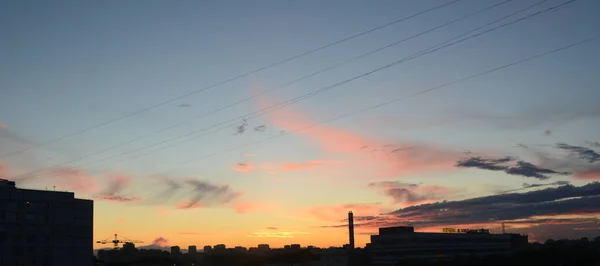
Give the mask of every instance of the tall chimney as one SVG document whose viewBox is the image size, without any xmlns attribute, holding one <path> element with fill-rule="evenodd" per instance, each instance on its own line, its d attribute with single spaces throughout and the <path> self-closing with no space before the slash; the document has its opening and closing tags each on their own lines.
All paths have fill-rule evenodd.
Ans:
<svg viewBox="0 0 600 266">
<path fill-rule="evenodd" d="M 354 231 L 353 214 L 351 210 L 348 214 L 348 219 L 349 237 L 349 245 L 351 250 L 353 250 L 355 247 L 354 235 Z"/>
</svg>

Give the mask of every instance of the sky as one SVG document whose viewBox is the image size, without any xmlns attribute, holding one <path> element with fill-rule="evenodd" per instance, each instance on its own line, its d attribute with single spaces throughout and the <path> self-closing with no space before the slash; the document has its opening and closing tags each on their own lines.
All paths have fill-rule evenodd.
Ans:
<svg viewBox="0 0 600 266">
<path fill-rule="evenodd" d="M 0 5 L 0 162 L 0 178 L 15 180 L 20 188 L 74 191 L 77 198 L 94 199 L 94 239 L 101 240 L 116 234 L 145 242 L 141 246 L 202 245 L 255 246 L 264 242 L 274 247 L 292 244 L 339 247 L 348 241 L 345 217 L 350 210 L 355 214 L 357 246 L 363 246 L 378 227 L 411 224 L 419 231 L 438 232 L 444 227 L 488 228 L 497 234 L 504 222 L 507 231 L 529 235 L 530 241 L 598 236 L 600 212 L 600 140 L 600 78 L 599 1 L 589 0 L 561 0 L 303 1 L 260 1 L 3 1 Z"/>
</svg>

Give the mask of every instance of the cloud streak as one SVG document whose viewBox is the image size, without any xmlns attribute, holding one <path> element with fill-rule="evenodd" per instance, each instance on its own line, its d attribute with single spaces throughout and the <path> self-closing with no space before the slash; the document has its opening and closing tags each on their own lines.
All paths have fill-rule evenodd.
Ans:
<svg viewBox="0 0 600 266">
<path fill-rule="evenodd" d="M 225 185 L 220 186 L 212 184 L 206 181 L 188 180 L 184 183 L 192 187 L 192 196 L 190 200 L 184 203 L 180 203 L 177 207 L 181 209 L 189 209 L 202 207 L 209 206 L 217 204 L 225 204 L 230 202 L 241 195 L 241 193 L 233 191 L 229 186 Z"/>
<path fill-rule="evenodd" d="M 117 202 L 133 202 L 140 201 L 142 198 L 131 196 L 125 196 L 121 194 L 122 192 L 131 182 L 130 178 L 124 175 L 111 175 L 107 177 L 108 181 L 108 185 L 105 190 L 95 197 L 98 199 L 103 200 Z"/>
<path fill-rule="evenodd" d="M 557 145 L 556 143 L 556 148 L 568 151 L 578 156 L 580 159 L 585 160 L 590 163 L 592 163 L 600 161 L 600 154 L 591 149 L 579 146 L 576 146 L 563 143 L 558 143 Z"/>
<path fill-rule="evenodd" d="M 377 189 L 383 192 L 384 194 L 392 199 L 393 203 L 401 203 L 407 206 L 431 202 L 440 199 L 449 193 L 449 189 L 441 186 L 423 186 L 418 184 L 406 183 L 395 181 L 384 181 L 380 182 L 375 182 L 369 183 L 369 187 Z"/>
<path fill-rule="evenodd" d="M 343 156 L 350 169 L 346 169 L 357 177 L 367 176 L 378 178 L 395 178 L 404 175 L 452 170 L 454 162 L 460 157 L 460 153 L 441 147 L 417 143 L 410 143 L 394 141 L 394 146 L 410 148 L 400 149 L 393 153 L 380 148 L 392 142 L 388 141 L 380 141 L 345 129 L 327 125 L 312 126 L 315 121 L 287 106 L 264 115 L 275 126 L 287 132 L 292 132 L 312 142 L 325 153 Z M 270 105 L 266 103 L 259 103 L 261 108 Z"/>
<path fill-rule="evenodd" d="M 531 163 L 520 160 L 516 161 L 514 166 L 507 165 L 507 163 L 515 161 L 516 159 L 511 157 L 491 158 L 471 157 L 470 158 L 459 160 L 455 165 L 460 168 L 475 168 L 493 171 L 503 171 L 508 174 L 536 178 L 542 180 L 549 179 L 551 175 L 568 175 L 571 173 L 565 172 L 561 172 L 550 169 L 539 167 Z"/>
<path fill-rule="evenodd" d="M 501 193 L 506 193 L 519 191 L 526 190 L 532 188 L 544 187 L 553 186 L 558 186 L 567 185 L 571 183 L 568 181 L 557 181 L 555 182 L 543 184 L 533 184 L 523 183 L 521 188 L 504 191 Z"/>
<path fill-rule="evenodd" d="M 241 172 L 245 173 L 250 172 L 254 169 L 254 164 L 252 163 L 244 163 L 238 162 L 232 167 L 234 171 Z"/>
<path fill-rule="evenodd" d="M 600 200 L 600 183 L 596 182 L 578 187 L 569 185 L 522 193 L 511 193 L 487 196 L 455 201 L 447 201 L 418 205 L 400 209 L 384 215 L 375 217 L 356 224 L 357 227 L 369 227 L 410 223 L 416 226 L 438 226 L 468 224 L 481 224 L 498 223 L 508 221 L 515 221 L 543 216 L 578 215 L 591 215 L 600 213 L 600 205 L 596 203 Z"/>
</svg>

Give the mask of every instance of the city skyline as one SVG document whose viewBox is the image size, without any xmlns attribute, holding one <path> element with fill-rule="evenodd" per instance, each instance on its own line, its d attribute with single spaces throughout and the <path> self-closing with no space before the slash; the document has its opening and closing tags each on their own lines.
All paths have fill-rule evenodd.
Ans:
<svg viewBox="0 0 600 266">
<path fill-rule="evenodd" d="M 216 245 L 241 246 L 301 244 L 324 247 L 348 244 L 346 214 L 354 212 L 356 246 L 362 248 L 378 227 L 412 223 L 417 231 L 441 232 L 443 228 L 485 228 L 499 233 L 503 222 L 507 231 L 528 234 L 529 240 L 592 237 L 599 227 L 600 175 L 600 106 L 600 77 L 594 73 L 600 68 L 599 20 L 594 11 L 600 9 L 600 2 L 587 0 L 507 1 L 443 0 L 429 1 L 333 2 L 311 1 L 284 4 L 267 0 L 250 3 L 128 1 L 124 2 L 64 2 L 28 4 L 11 0 L 0 4 L 1 34 L 11 41 L 0 44 L 0 106 L 0 178 L 12 180 L 21 188 L 73 191 L 78 198 L 94 199 L 94 241 L 102 240 L 115 234 L 162 246 Z M 94 249 L 106 247 L 95 242 Z"/>
</svg>

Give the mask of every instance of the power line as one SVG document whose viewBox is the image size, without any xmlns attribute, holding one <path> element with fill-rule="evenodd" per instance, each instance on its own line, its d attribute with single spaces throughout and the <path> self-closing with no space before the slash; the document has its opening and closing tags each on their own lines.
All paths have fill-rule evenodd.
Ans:
<svg viewBox="0 0 600 266">
<path fill-rule="evenodd" d="M 129 154 L 145 149 L 155 147 L 168 142 L 186 137 L 205 130 L 209 129 L 244 118 L 251 119 L 272 111 L 279 109 L 286 105 L 304 100 L 323 92 L 345 84 L 380 71 L 425 55 L 468 40 L 513 24 L 558 8 L 575 1 L 576 0 L 572 0 L 537 12 L 516 20 L 511 21 L 476 34 L 464 38 L 453 42 L 448 43 L 448 41 L 455 40 L 456 37 L 438 44 L 432 46 L 414 54 L 373 70 L 343 81 L 322 88 L 307 94 L 302 95 L 288 100 L 236 118 L 226 121 L 198 130 L 193 131 L 183 135 L 167 140 L 156 143 L 131 151 L 91 162 L 96 163 L 101 162 L 118 157 Z M 492 23 L 494 23 L 542 3 L 548 0 L 545 0 L 516 12 L 478 28 L 459 35 L 459 37 L 475 31 Z M 194 139 L 188 139 L 188 140 L 163 147 L 162 149 L 154 150 L 141 155 L 142 156 L 189 141 Z M 209 134 L 220 130 L 216 130 L 207 134 Z M 197 137 L 208 135 L 204 134 Z M 247 117 L 255 115 L 249 118 Z M 141 156 L 136 156 L 136 158 Z"/>
<path fill-rule="evenodd" d="M 309 129 L 316 126 L 330 123 L 361 113 L 365 112 L 410 98 L 416 97 L 416 96 L 438 90 L 482 76 L 501 70 L 521 64 L 552 54 L 578 46 L 600 39 L 600 36 L 596 36 L 591 38 L 539 54 L 534 55 L 514 62 L 497 67 L 469 76 L 446 83 L 402 97 L 393 99 L 352 112 L 337 116 L 319 123 L 316 123 L 274 136 L 258 141 L 242 145 L 210 154 L 202 157 L 180 163 L 183 164 L 204 159 L 241 148 L 262 143 L 270 140 L 289 135 L 291 133 L 297 132 Z"/>
<path fill-rule="evenodd" d="M 455 37 L 449 40 L 433 46 L 384 66 L 371 71 L 317 90 L 268 107 L 262 109 L 246 115 L 240 116 L 218 124 L 192 132 L 176 138 L 185 137 L 189 136 L 198 132 L 241 119 L 252 119 L 281 108 L 286 105 L 298 102 L 323 92 L 353 81 L 388 68 L 411 60 L 448 47 L 482 35 L 538 15 L 558 8 L 577 0 L 572 0 L 556 6 L 554 6 L 527 16 L 501 25 L 454 42 L 447 43 L 457 38 Z M 538 5 L 549 0 L 544 0 L 533 5 L 504 17 L 493 22 L 494 23 Z M 193 138 L 146 153 L 141 155 L 142 156 L 192 140 L 197 138 Z M 465 35 L 491 24 L 490 22 L 488 24 L 460 35 L 458 37 Z M 154 147 L 169 141 L 163 141 L 150 146 Z M 214 131 L 207 134 L 200 135 L 199 137 L 210 134 L 217 131 Z M 134 151 L 135 152 L 149 147 L 148 146 Z"/>
<path fill-rule="evenodd" d="M 421 32 L 373 50 L 322 69 L 294 80 L 269 89 L 260 93 L 210 111 L 197 116 L 191 119 L 198 119 L 239 104 L 243 103 L 279 89 L 286 87 L 301 81 L 347 64 L 398 45 L 407 41 L 450 25 L 473 16 L 513 1 L 514 0 L 506 0 L 471 13 Z M 187 134 L 139 148 L 134 150 L 123 153 L 95 161 L 91 163 L 97 163 L 146 149 L 158 146 L 162 144 L 195 134 L 239 119 L 252 114 L 258 113 L 265 110 L 259 110 L 259 111 L 216 124 Z M 131 143 L 144 138 L 149 135 L 137 137 L 133 139 L 123 142 L 76 159 L 51 166 L 51 168 L 55 168 L 79 161 L 87 157 L 93 156 Z M 152 133 L 158 133 L 186 123 L 184 122 L 177 123 L 154 132 Z M 30 175 L 40 170 L 36 171 L 24 175 Z M 208 133 L 217 132 L 219 130 Z"/>
<path fill-rule="evenodd" d="M 0 155 L 1 158 L 21 153 L 32 149 L 37 148 L 83 133 L 136 115 L 159 107 L 204 91 L 217 87 L 262 71 L 285 63 L 345 42 L 373 32 L 396 24 L 409 19 L 431 12 L 458 2 L 463 0 L 454 0 L 438 6 L 396 20 L 347 37 L 325 45 L 307 51 L 282 60 L 247 72 L 217 83 L 208 86 L 155 104 L 106 121 L 62 136 L 48 141 L 42 142 L 32 146 L 19 150 Z"/>
</svg>

